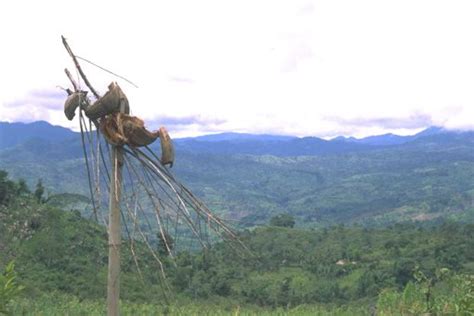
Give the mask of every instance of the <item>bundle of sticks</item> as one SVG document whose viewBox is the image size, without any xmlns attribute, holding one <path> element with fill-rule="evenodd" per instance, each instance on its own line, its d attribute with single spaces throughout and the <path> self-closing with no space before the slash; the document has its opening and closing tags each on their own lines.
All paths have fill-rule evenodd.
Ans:
<svg viewBox="0 0 474 316">
<path fill-rule="evenodd" d="M 67 118 L 71 121 L 75 116 L 76 109 L 80 108 L 89 119 L 97 124 L 108 143 L 117 146 L 127 145 L 131 147 L 143 147 L 151 144 L 158 138 L 160 139 L 161 149 L 161 161 L 163 165 L 168 165 L 173 166 L 175 154 L 173 144 L 165 126 L 155 131 L 150 131 L 145 128 L 144 121 L 137 117 L 129 115 L 130 111 L 128 99 L 120 87 L 116 82 L 111 82 L 106 93 L 91 105 L 86 91 L 78 90 L 73 92 L 69 90 L 69 95 L 65 102 L 64 108 L 64 112 Z"/>
<path fill-rule="evenodd" d="M 80 76 L 96 100 L 91 103 L 87 91 L 83 91 L 66 68 L 65 72 L 75 90 L 66 89 L 68 95 L 64 108 L 65 115 L 70 121 L 74 118 L 78 109 L 84 154 L 94 215 L 97 221 L 106 200 L 101 193 L 105 191 L 111 195 L 115 184 L 107 187 L 107 183 L 113 183 L 115 163 L 105 158 L 104 152 L 110 153 L 109 146 L 120 147 L 121 156 L 119 164 L 124 168 L 123 179 L 120 175 L 122 192 L 120 213 L 124 221 L 125 231 L 129 236 L 131 250 L 134 254 L 134 241 L 137 236 L 144 242 L 160 266 L 163 277 L 164 275 L 163 265 L 158 253 L 151 243 L 157 238 L 163 241 L 167 255 L 173 258 L 180 233 L 190 240 L 189 246 L 195 239 L 205 249 L 213 239 L 208 238 L 211 233 L 228 241 L 238 249 L 248 250 L 227 222 L 215 214 L 195 195 L 172 174 L 166 165 L 173 165 L 175 156 L 173 144 L 165 127 L 155 131 L 146 130 L 144 122 L 140 118 L 131 116 L 129 102 L 125 94 L 116 82 L 112 82 L 104 95 L 100 96 L 87 79 L 64 37 L 63 43 L 73 60 Z M 149 146 L 160 137 L 161 151 L 160 159 Z M 138 258 L 133 256 L 139 272 Z M 154 217 L 156 222 L 153 226 L 149 219 Z M 102 136 L 107 142 L 101 141 Z M 152 233 L 158 229 L 158 234 Z M 93 124 L 96 132 L 92 131 Z"/>
</svg>

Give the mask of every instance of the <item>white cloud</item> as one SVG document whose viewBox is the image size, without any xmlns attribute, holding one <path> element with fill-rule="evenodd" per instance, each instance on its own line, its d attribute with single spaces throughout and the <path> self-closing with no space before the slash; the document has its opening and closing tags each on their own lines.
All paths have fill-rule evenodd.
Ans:
<svg viewBox="0 0 474 316">
<path fill-rule="evenodd" d="M 111 80 L 117 80 L 129 97 L 133 112 L 153 125 L 160 117 L 178 119 L 201 118 L 200 123 L 170 125 L 171 132 L 181 136 L 217 131 L 233 131 L 325 136 L 350 133 L 359 136 L 380 132 L 399 131 L 410 134 L 422 126 L 405 127 L 401 121 L 421 115 L 431 118 L 426 123 L 440 124 L 450 128 L 472 128 L 474 97 L 474 41 L 474 4 L 470 1 L 402 0 L 394 2 L 386 1 L 195 1 L 151 2 L 114 1 L 83 1 L 79 4 L 47 0 L 43 1 L 5 1 L 0 4 L 0 26 L 2 42 L 0 57 L 0 119 L 9 121 L 43 119 L 65 126 L 73 124 L 65 119 L 58 103 L 50 103 L 44 95 L 34 95 L 31 91 L 55 91 L 57 85 L 65 86 L 69 84 L 63 72 L 64 67 L 74 69 L 60 41 L 60 35 L 65 34 L 75 53 L 128 78 L 139 85 L 137 89 L 83 62 L 83 67 L 94 86 L 103 93 Z M 376 127 L 367 122 L 380 122 Z"/>
</svg>

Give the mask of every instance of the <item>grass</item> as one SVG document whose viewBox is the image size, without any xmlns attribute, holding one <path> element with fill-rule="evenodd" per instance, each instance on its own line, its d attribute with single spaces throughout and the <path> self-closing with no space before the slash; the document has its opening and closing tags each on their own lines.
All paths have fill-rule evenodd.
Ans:
<svg viewBox="0 0 474 316">
<path fill-rule="evenodd" d="M 130 303 L 121 301 L 121 315 L 174 315 L 181 316 L 204 315 L 208 316 L 217 315 L 254 316 L 277 315 L 293 316 L 300 315 L 346 315 L 348 316 L 367 315 L 367 308 L 359 307 L 344 307 L 312 305 L 300 305 L 294 308 L 278 308 L 274 309 L 255 306 L 241 306 L 237 304 L 217 304 L 212 302 L 198 301 L 191 301 L 181 302 L 168 306 L 156 304 L 152 304 Z M 17 299 L 10 304 L 10 311 L 12 315 L 59 316 L 67 315 L 72 316 L 97 316 L 106 314 L 106 305 L 104 300 L 80 300 L 76 297 L 59 293 L 52 294 L 45 294 L 37 299 L 23 298 Z"/>
</svg>

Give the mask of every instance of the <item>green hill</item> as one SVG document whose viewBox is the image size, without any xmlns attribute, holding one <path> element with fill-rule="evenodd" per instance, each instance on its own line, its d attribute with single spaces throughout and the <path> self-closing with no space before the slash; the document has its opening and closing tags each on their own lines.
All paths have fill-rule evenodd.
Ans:
<svg viewBox="0 0 474 316">
<path fill-rule="evenodd" d="M 249 308 L 258 314 L 265 311 L 294 310 L 294 315 L 334 312 L 338 314 L 366 314 L 370 309 L 426 312 L 431 311 L 470 311 L 474 302 L 465 299 L 474 289 L 468 275 L 474 273 L 474 255 L 471 250 L 474 243 L 474 226 L 451 222 L 436 226 L 400 224 L 381 229 L 369 229 L 356 226 L 348 227 L 342 225 L 316 230 L 292 228 L 291 216 L 270 221 L 276 226 L 266 226 L 240 233 L 240 238 L 250 251 L 238 251 L 225 242 L 216 243 L 210 250 L 199 252 L 182 251 L 175 254 L 175 264 L 162 252 L 160 256 L 165 264 L 169 288 L 163 292 L 158 266 L 145 247 L 136 241 L 135 248 L 143 280 L 139 275 L 130 252 L 129 243 L 125 241 L 122 256 L 122 296 L 125 307 L 131 312 L 164 313 L 163 303 L 167 301 L 177 314 L 185 314 L 184 307 L 201 314 L 217 304 L 225 314 L 229 307 Z M 79 212 L 61 210 L 45 202 L 37 192 L 32 193 L 20 182 L 9 181 L 4 172 L 0 172 L 0 271 L 10 260 L 15 259 L 18 276 L 16 282 L 26 288 L 10 308 L 21 314 L 50 312 L 56 314 L 83 311 L 103 313 L 104 305 L 107 256 L 106 234 L 104 228 L 81 217 Z M 431 293 L 426 304 L 426 289 Z M 143 307 L 128 307 L 146 303 Z M 170 300 L 162 295 L 167 292 Z"/>
<path fill-rule="evenodd" d="M 177 140 L 177 160 L 172 171 L 212 208 L 243 226 L 248 227 L 268 222 L 271 217 L 281 213 L 289 213 L 296 218 L 298 225 L 313 226 L 325 226 L 337 223 L 361 223 L 365 225 L 381 225 L 409 221 L 435 221 L 449 219 L 471 222 L 474 218 L 474 132 L 449 132 L 438 129 L 430 129 L 414 137 L 397 138 L 397 144 L 391 144 L 392 135 L 377 137 L 377 143 L 385 142 L 390 144 L 376 146 L 355 143 L 351 140 L 317 141 L 293 138 L 243 135 L 236 137 L 230 135 L 204 138 Z M 24 178 L 32 187 L 40 177 L 50 193 L 74 193 L 88 196 L 88 187 L 79 136 L 56 141 L 48 139 L 27 139 L 13 147 L 0 149 L 0 168 L 7 170 L 14 179 Z M 302 143 L 308 148 L 304 156 L 287 156 L 292 153 L 297 153 Z M 257 148 L 261 154 L 244 154 L 248 148 Z M 276 152 L 269 149 L 286 152 L 282 155 L 271 155 L 267 153 Z M 353 146 L 361 146 L 356 150 L 340 143 L 349 143 Z M 366 138 L 365 143 L 374 142 L 373 138 Z M 338 148 L 335 154 L 328 146 Z"/>
</svg>

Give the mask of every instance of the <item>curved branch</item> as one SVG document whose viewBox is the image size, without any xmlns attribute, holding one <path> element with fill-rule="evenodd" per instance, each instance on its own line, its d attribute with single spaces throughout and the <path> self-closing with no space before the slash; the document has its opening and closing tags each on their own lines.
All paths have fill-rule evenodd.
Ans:
<svg viewBox="0 0 474 316">
<path fill-rule="evenodd" d="M 71 57 L 72 58 L 76 68 L 87 86 L 97 99 L 101 98 L 100 97 L 100 96 L 96 90 L 94 89 L 90 83 L 82 70 L 80 65 L 76 57 L 73 53 L 64 36 L 61 36 L 63 44 Z"/>
</svg>

